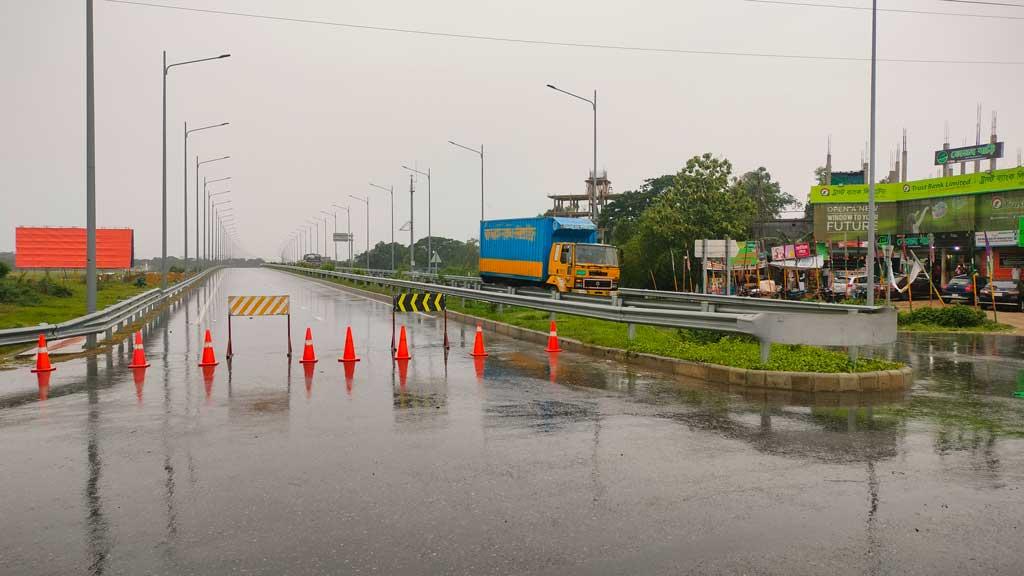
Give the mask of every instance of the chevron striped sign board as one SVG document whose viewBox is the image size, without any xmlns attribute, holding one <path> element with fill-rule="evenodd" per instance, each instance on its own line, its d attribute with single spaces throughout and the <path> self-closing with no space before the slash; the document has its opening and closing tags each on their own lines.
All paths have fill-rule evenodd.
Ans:
<svg viewBox="0 0 1024 576">
<path fill-rule="evenodd" d="M 228 296 L 229 316 L 264 316 L 289 315 L 289 295 L 267 295 L 263 296 Z"/>
<path fill-rule="evenodd" d="M 442 311 L 446 309 L 445 297 L 443 294 L 417 293 L 404 293 L 393 296 L 394 311 L 399 312 L 423 312 Z"/>
</svg>

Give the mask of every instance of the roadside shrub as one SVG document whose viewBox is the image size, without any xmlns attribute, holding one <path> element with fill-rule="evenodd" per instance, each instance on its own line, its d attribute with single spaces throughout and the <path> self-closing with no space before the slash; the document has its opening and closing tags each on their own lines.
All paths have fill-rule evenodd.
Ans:
<svg viewBox="0 0 1024 576">
<path fill-rule="evenodd" d="M 178 265 L 173 265 L 168 269 L 169 273 L 183 273 L 186 271 L 185 270 L 182 266 Z"/>
<path fill-rule="evenodd" d="M 41 300 L 39 294 L 35 291 L 33 287 L 25 283 L 6 281 L 0 281 L 0 303 L 30 306 L 39 304 Z"/>
<path fill-rule="evenodd" d="M 10 271 L 10 266 L 5 262 L 0 261 L 0 280 L 6 277 Z"/>
<path fill-rule="evenodd" d="M 320 268 L 321 270 L 330 271 L 335 271 L 336 268 L 333 262 L 326 262 L 322 264 L 321 264 Z"/>
<path fill-rule="evenodd" d="M 73 294 L 72 290 L 65 286 L 52 281 L 49 277 L 44 277 L 34 283 L 34 287 L 36 291 L 42 294 L 63 298 L 72 296 Z"/>
<path fill-rule="evenodd" d="M 965 305 L 955 305 L 942 308 L 921 308 L 912 312 L 901 312 L 898 316 L 898 323 L 902 325 L 917 324 L 928 324 L 952 328 L 964 328 L 982 326 L 988 321 L 984 312 Z"/>
<path fill-rule="evenodd" d="M 147 286 L 147 283 L 145 275 L 140 275 L 135 279 L 134 284 L 137 287 L 143 287 Z"/>
</svg>

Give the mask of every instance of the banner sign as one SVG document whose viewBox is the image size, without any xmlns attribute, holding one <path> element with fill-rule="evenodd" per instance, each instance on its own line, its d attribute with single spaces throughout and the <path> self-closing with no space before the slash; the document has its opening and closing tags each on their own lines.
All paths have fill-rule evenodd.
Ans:
<svg viewBox="0 0 1024 576">
<path fill-rule="evenodd" d="M 354 239 L 352 233 L 333 233 L 333 242 L 348 242 Z"/>
<path fill-rule="evenodd" d="M 887 184 L 876 184 L 876 202 L 883 203 L 911 200 L 918 200 L 961 195 L 971 195 L 1024 189 L 1024 168 L 1015 168 L 948 177 Z M 812 186 L 809 202 L 813 204 L 864 203 L 868 202 L 868 185 L 848 185 L 844 186 Z"/>
<path fill-rule="evenodd" d="M 796 258 L 806 258 L 811 256 L 811 251 L 809 243 L 801 243 L 795 245 L 794 253 Z"/>
<path fill-rule="evenodd" d="M 785 259 L 785 246 L 775 246 L 771 248 L 771 258 L 773 261 L 777 261 Z"/>
<path fill-rule="evenodd" d="M 975 232 L 975 246 L 981 248 L 986 247 L 986 234 L 988 245 L 995 247 L 1014 247 L 1018 245 L 1019 237 L 1018 230 L 1006 230 L 1000 231 Z"/>
<path fill-rule="evenodd" d="M 823 241 L 841 241 L 867 239 L 868 209 L 866 204 L 824 204 L 814 206 L 814 235 L 816 240 Z M 898 215 L 898 204 L 876 204 L 876 234 L 896 234 Z"/>
<path fill-rule="evenodd" d="M 947 150 L 939 150 L 935 152 L 935 165 L 939 166 L 954 163 L 986 159 L 1003 158 L 1004 142 L 997 142 L 951 149 Z"/>
</svg>

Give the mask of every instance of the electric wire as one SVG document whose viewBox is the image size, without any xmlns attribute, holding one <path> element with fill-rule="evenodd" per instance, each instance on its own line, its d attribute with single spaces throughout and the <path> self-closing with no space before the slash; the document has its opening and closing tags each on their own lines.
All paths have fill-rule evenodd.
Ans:
<svg viewBox="0 0 1024 576">
<path fill-rule="evenodd" d="M 946 12 L 923 10 L 888 8 L 879 8 L 877 12 L 919 15 L 928 15 L 1003 20 L 1024 20 L 1024 16 L 992 15 L 988 14 L 966 13 Z M 785 0 L 743 0 L 748 3 L 802 7 L 840 9 L 862 11 L 871 11 L 872 7 L 834 4 L 821 4 L 817 3 Z"/>
<path fill-rule="evenodd" d="M 488 41 L 512 44 L 595 49 L 630 52 L 694 55 L 704 55 L 811 61 L 846 62 L 870 62 L 870 57 L 835 56 L 756 52 L 686 49 L 578 42 L 541 40 L 485 35 L 442 32 L 427 30 L 346 23 L 342 22 L 270 15 L 169 5 L 131 0 L 104 0 L 109 3 L 218 15 L 241 17 L 273 21 L 319 25 L 368 31 L 389 32 L 443 38 Z M 878 62 L 910 64 L 987 65 L 1008 66 L 1024 66 L 1024 61 L 923 59 L 911 58 L 878 58 Z"/>
</svg>

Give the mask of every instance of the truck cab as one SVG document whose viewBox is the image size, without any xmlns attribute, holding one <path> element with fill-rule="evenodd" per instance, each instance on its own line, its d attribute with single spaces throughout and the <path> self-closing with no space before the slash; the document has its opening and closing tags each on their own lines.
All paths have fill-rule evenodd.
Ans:
<svg viewBox="0 0 1024 576">
<path fill-rule="evenodd" d="M 546 283 L 562 293 L 574 292 L 592 295 L 606 296 L 618 289 L 620 273 L 619 264 L 619 250 L 611 245 L 580 243 L 554 243 L 552 248 L 548 265 L 549 275 Z"/>
</svg>

